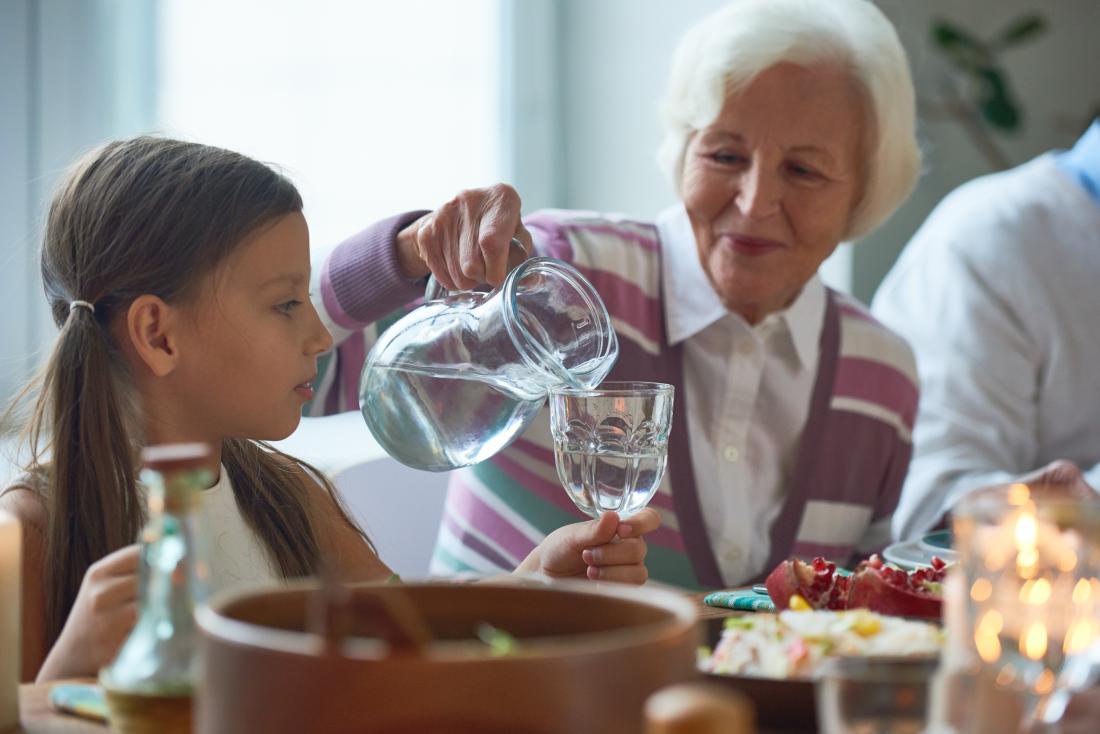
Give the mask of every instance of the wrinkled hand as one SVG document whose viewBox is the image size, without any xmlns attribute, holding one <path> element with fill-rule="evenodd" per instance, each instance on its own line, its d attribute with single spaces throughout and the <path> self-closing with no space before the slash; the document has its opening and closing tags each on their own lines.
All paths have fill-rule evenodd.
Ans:
<svg viewBox="0 0 1100 734">
<path fill-rule="evenodd" d="M 532 238 L 521 222 L 521 200 L 516 190 L 504 183 L 485 188 L 464 190 L 433 212 L 412 223 L 399 233 L 397 240 L 397 257 L 402 270 L 408 277 L 421 277 L 431 272 L 443 287 L 449 290 L 467 290 L 481 284 L 501 285 L 510 268 L 527 257 L 509 246 L 513 236 L 522 242 L 526 254 L 531 254 L 533 247 Z"/>
<path fill-rule="evenodd" d="M 1053 461 L 1047 465 L 1021 476 L 1010 483 L 990 485 L 973 490 L 973 494 L 999 496 L 1014 484 L 1026 484 L 1033 499 L 1040 500 L 1070 500 L 1091 499 L 1097 496 L 1096 490 L 1085 481 L 1083 472 L 1074 462 L 1062 459 Z"/>
<path fill-rule="evenodd" d="M 137 617 L 138 572 L 141 546 L 134 544 L 115 551 L 92 564 L 86 572 L 76 599 L 60 635 L 47 657 L 38 676 L 39 682 L 61 678 L 91 676 L 112 660 L 133 627 Z"/>
<path fill-rule="evenodd" d="M 648 572 L 644 564 L 647 548 L 643 536 L 660 526 L 660 516 L 652 509 L 644 509 L 622 523 L 616 513 L 607 513 L 599 519 L 565 526 L 548 535 L 516 571 L 539 573 L 556 578 L 583 578 L 632 584 L 642 584 L 648 579 Z"/>
<path fill-rule="evenodd" d="M 1020 478 L 1019 482 L 1028 484 L 1032 492 L 1038 492 L 1052 496 L 1087 497 L 1095 496 L 1096 492 L 1085 480 L 1082 470 L 1073 462 L 1066 460 L 1056 460 L 1045 466 Z"/>
</svg>

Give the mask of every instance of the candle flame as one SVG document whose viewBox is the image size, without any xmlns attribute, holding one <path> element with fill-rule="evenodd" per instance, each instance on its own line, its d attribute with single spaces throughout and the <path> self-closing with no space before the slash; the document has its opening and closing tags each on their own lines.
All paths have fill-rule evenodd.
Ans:
<svg viewBox="0 0 1100 734">
<path fill-rule="evenodd" d="M 1089 647 L 1097 638 L 1097 628 L 1100 623 L 1091 619 L 1079 619 L 1070 625 L 1063 643 L 1063 650 L 1067 655 L 1083 651 Z"/>
<path fill-rule="evenodd" d="M 1072 599 L 1075 604 L 1085 604 L 1092 598 L 1092 585 L 1089 579 L 1080 578 L 1072 591 Z"/>
<path fill-rule="evenodd" d="M 970 593 L 972 599 L 977 602 L 983 602 L 989 599 L 992 594 L 992 584 L 989 579 L 983 578 L 976 579 L 973 584 Z"/>
<path fill-rule="evenodd" d="M 1036 621 L 1029 625 L 1025 630 L 1019 642 L 1019 649 L 1022 654 L 1033 660 L 1038 660 L 1042 658 L 1047 650 L 1047 632 L 1045 626 L 1042 622 Z"/>
<path fill-rule="evenodd" d="M 1017 572 L 1023 578 L 1032 578 L 1036 573 L 1039 558 L 1037 546 L 1038 527 L 1036 517 L 1031 508 L 1020 511 L 1015 526 L 1014 533 L 1017 550 Z"/>
<path fill-rule="evenodd" d="M 997 636 L 988 634 L 979 629 L 975 631 L 974 640 L 977 651 L 982 660 L 988 663 L 994 662 L 1000 658 L 1001 654 L 1001 647 L 1000 642 Z"/>
<path fill-rule="evenodd" d="M 1025 511 L 1020 513 L 1015 528 L 1015 537 L 1018 548 L 1035 547 L 1037 536 L 1037 522 L 1035 516 L 1029 512 Z"/>
<path fill-rule="evenodd" d="M 1020 601 L 1026 604 L 1035 605 L 1043 605 L 1050 599 L 1051 593 L 1051 584 L 1046 578 L 1040 578 L 1036 580 L 1028 580 L 1021 588 L 1019 594 Z"/>
<path fill-rule="evenodd" d="M 1036 575 L 1038 560 L 1038 552 L 1033 548 L 1024 548 L 1019 551 L 1017 558 L 1017 573 L 1021 578 L 1029 579 Z"/>
<path fill-rule="evenodd" d="M 986 662 L 993 662 L 1001 657 L 1001 646 L 998 636 L 1003 627 L 1003 616 L 996 610 L 989 610 L 981 618 L 975 630 L 974 637 L 975 646 L 981 658 Z"/>
<path fill-rule="evenodd" d="M 981 631 L 995 636 L 1001 632 L 1003 628 L 1003 616 L 996 609 L 991 609 L 986 612 L 981 619 L 978 626 Z"/>
</svg>

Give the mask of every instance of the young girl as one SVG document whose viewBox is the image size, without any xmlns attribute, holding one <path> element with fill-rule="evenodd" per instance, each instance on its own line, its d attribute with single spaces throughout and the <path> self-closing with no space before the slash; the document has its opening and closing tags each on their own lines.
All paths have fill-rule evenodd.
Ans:
<svg viewBox="0 0 1100 734">
<path fill-rule="evenodd" d="M 25 680 L 92 675 L 113 656 L 136 618 L 137 538 L 144 520 L 144 499 L 135 480 L 141 445 L 200 440 L 215 448 L 211 466 L 220 479 L 204 496 L 202 522 L 210 542 L 215 587 L 309 575 L 324 561 L 349 580 L 385 580 L 391 572 L 341 506 L 332 485 L 310 466 L 260 442 L 284 438 L 297 427 L 302 406 L 311 398 L 317 357 L 333 344 L 311 303 L 308 232 L 298 192 L 289 181 L 260 163 L 230 151 L 166 139 L 143 137 L 104 145 L 76 164 L 50 205 L 41 262 L 44 287 L 60 333 L 52 355 L 36 385 L 37 397 L 26 435 L 33 455 L 22 480 L 0 494 L 0 505 L 20 518 L 24 527 L 22 672 Z M 621 524 L 614 515 L 565 527 L 547 537 L 517 571 L 644 582 L 645 533 L 658 526 L 657 515 L 648 510 Z"/>
</svg>

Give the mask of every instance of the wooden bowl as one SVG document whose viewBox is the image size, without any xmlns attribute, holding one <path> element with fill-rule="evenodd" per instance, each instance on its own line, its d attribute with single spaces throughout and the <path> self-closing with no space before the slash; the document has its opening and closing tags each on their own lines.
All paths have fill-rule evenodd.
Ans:
<svg viewBox="0 0 1100 734">
<path fill-rule="evenodd" d="M 196 700 L 196 731 L 205 734 L 242 731 L 395 734 L 399 732 L 564 733 L 637 734 L 643 730 L 643 705 L 648 695 L 669 684 L 695 679 L 696 609 L 691 600 L 670 591 L 581 583 L 565 584 L 398 584 L 347 587 L 347 609 L 357 610 L 318 635 L 310 621 L 311 604 L 323 593 L 316 584 L 233 593 L 216 598 L 196 615 L 203 640 L 200 680 Z M 506 632 L 517 642 L 514 653 L 495 658 L 476 632 L 484 622 Z M 393 620 L 369 612 L 385 606 Z M 431 640 L 417 642 L 418 630 L 426 630 Z"/>
</svg>

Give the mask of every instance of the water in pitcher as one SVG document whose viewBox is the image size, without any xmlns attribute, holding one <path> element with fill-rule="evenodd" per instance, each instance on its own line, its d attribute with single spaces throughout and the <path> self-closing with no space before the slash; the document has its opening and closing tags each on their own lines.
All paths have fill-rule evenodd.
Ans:
<svg viewBox="0 0 1100 734">
<path fill-rule="evenodd" d="M 568 451 L 567 441 L 555 441 L 555 456 L 559 479 L 579 508 L 587 514 L 597 518 L 605 512 L 616 511 L 623 520 L 645 507 L 657 489 L 664 474 L 667 458 L 667 447 L 647 448 L 629 453 L 614 450 Z"/>
<path fill-rule="evenodd" d="M 545 386 L 519 370 L 494 372 L 397 363 L 389 366 L 375 366 L 368 374 L 362 394 L 364 412 L 370 411 L 376 419 L 373 426 L 375 436 L 390 455 L 407 465 L 430 471 L 445 471 L 471 465 L 487 459 L 509 443 L 527 426 L 542 407 L 546 396 Z"/>
</svg>

